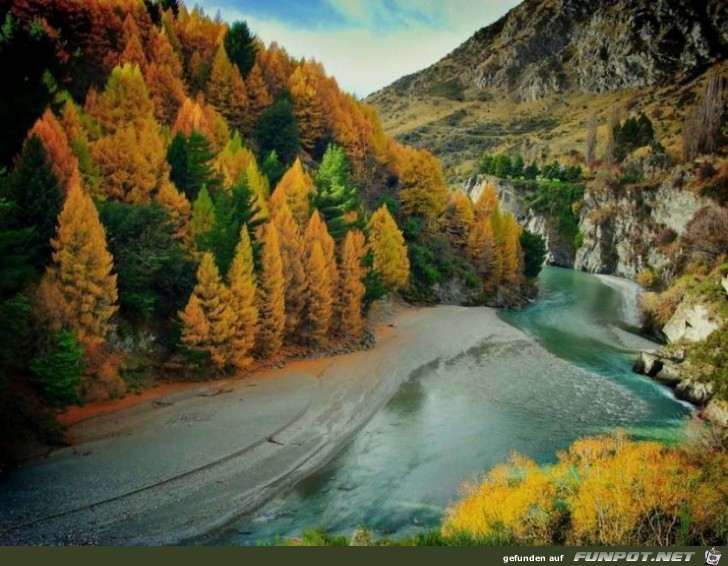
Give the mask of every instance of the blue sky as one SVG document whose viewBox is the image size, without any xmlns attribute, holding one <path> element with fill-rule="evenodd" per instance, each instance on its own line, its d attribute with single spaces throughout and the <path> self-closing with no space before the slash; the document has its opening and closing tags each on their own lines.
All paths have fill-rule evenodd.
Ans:
<svg viewBox="0 0 728 566">
<path fill-rule="evenodd" d="M 211 17 L 219 10 L 225 21 L 244 20 L 265 42 L 276 41 L 295 57 L 312 57 L 322 62 L 329 74 L 335 76 L 341 87 L 362 97 L 383 87 L 400 77 L 429 66 L 454 49 L 480 28 L 495 21 L 521 0 L 196 0 Z"/>
</svg>

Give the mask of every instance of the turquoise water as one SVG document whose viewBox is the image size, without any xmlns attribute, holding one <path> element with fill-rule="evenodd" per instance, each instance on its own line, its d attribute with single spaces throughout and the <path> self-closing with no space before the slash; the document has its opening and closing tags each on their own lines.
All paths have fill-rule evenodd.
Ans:
<svg viewBox="0 0 728 566">
<path fill-rule="evenodd" d="M 635 318 L 623 294 L 591 275 L 548 267 L 540 277 L 540 299 L 519 313 L 504 313 L 501 318 L 532 336 L 559 359 L 537 353 L 535 345 L 525 341 L 503 346 L 486 343 L 461 355 L 420 368 L 332 462 L 222 535 L 217 543 L 243 545 L 274 541 L 281 537 L 299 536 L 304 529 L 320 527 L 330 532 L 349 533 L 363 525 L 380 535 L 398 536 L 437 526 L 448 503 L 457 498 L 463 482 L 480 478 L 483 472 L 506 460 L 514 450 L 542 462 L 554 461 L 556 452 L 581 436 L 622 428 L 641 438 L 676 439 L 691 409 L 673 398 L 665 388 L 632 373 L 633 348 L 651 344 L 627 332 L 634 329 L 623 321 Z"/>
</svg>

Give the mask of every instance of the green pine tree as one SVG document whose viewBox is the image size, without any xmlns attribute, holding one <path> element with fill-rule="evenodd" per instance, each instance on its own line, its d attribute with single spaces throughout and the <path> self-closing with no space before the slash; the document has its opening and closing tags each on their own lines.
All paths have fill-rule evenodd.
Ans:
<svg viewBox="0 0 728 566">
<path fill-rule="evenodd" d="M 79 401 L 79 390 L 83 369 L 83 351 L 72 331 L 62 330 L 56 336 L 52 345 L 46 349 L 39 351 L 29 363 L 32 382 L 38 387 L 49 404 L 60 407 Z"/>
</svg>

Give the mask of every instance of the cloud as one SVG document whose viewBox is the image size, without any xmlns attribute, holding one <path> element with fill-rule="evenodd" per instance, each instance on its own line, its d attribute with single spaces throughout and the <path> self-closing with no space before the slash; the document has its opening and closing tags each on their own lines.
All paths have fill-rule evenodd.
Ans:
<svg viewBox="0 0 728 566">
<path fill-rule="evenodd" d="M 363 97 L 389 84 L 400 77 L 427 67 L 453 50 L 480 28 L 493 22 L 517 4 L 519 0 L 412 0 L 324 0 L 329 6 L 329 12 L 318 5 L 317 12 L 323 20 L 320 27 L 301 22 L 298 26 L 290 17 L 282 17 L 269 9 L 264 15 L 242 1 L 232 6 L 229 0 L 200 0 L 207 13 L 214 13 L 219 9 L 225 21 L 246 20 L 250 28 L 266 42 L 276 41 L 295 57 L 314 58 L 323 63 L 328 73 L 334 76 L 343 89 Z"/>
</svg>

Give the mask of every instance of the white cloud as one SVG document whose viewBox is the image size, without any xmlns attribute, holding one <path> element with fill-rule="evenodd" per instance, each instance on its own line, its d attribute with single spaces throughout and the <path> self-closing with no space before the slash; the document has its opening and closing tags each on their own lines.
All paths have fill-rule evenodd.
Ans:
<svg viewBox="0 0 728 566">
<path fill-rule="evenodd" d="M 451 0 L 445 3 L 440 0 L 392 0 L 398 5 L 398 10 L 388 11 L 384 0 L 328 0 L 341 14 L 358 24 L 354 29 L 301 29 L 279 21 L 255 18 L 238 9 L 220 7 L 223 18 L 228 21 L 245 19 L 252 31 L 267 43 L 275 41 L 295 57 L 314 58 L 323 63 L 327 73 L 335 77 L 341 88 L 362 97 L 387 85 L 404 75 L 412 73 L 431 65 L 461 44 L 478 29 L 494 21 L 516 4 L 518 0 Z M 382 30 L 376 24 L 393 14 L 404 15 L 405 28 Z M 421 18 L 407 18 L 413 11 L 419 11 L 437 25 L 425 25 Z M 212 0 L 204 2 L 207 13 L 213 13 L 219 8 Z"/>
</svg>

